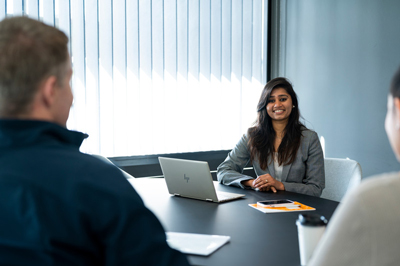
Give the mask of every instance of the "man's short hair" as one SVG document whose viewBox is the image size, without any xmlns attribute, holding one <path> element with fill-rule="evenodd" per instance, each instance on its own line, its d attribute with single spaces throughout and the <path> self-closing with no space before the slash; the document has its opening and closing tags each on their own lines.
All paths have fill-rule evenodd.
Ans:
<svg viewBox="0 0 400 266">
<path fill-rule="evenodd" d="M 390 90 L 390 94 L 395 98 L 400 98 L 400 68 L 398 68 L 398 69 L 394 75 L 392 79 Z"/>
<path fill-rule="evenodd" d="M 54 75 L 60 84 L 67 73 L 69 63 L 68 42 L 68 38 L 62 31 L 38 21 L 27 17 L 13 17 L 7 18 L 0 22 L 0 117 L 7 117 L 11 118 L 23 114 L 29 113 L 29 108 L 41 82 L 46 78 Z"/>
</svg>

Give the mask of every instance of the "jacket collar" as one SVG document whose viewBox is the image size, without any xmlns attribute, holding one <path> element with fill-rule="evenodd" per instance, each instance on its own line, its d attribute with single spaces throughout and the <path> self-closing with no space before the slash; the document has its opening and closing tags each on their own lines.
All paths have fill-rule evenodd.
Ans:
<svg viewBox="0 0 400 266">
<path fill-rule="evenodd" d="M 26 146 L 38 143 L 55 141 L 74 146 L 79 149 L 84 139 L 88 137 L 88 135 L 80 132 L 69 130 L 52 122 L 33 120 L 4 119 L 0 119 L 0 148 L 17 147 Z"/>
</svg>

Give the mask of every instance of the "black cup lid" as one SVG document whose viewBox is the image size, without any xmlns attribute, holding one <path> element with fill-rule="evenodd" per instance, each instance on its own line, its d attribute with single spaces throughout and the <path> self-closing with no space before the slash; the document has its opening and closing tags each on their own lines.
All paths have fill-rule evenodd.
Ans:
<svg viewBox="0 0 400 266">
<path fill-rule="evenodd" d="M 297 220 L 301 225 L 310 226 L 326 226 L 328 221 L 327 220 L 325 217 L 315 213 L 311 213 L 313 214 L 299 214 L 298 220 Z"/>
</svg>

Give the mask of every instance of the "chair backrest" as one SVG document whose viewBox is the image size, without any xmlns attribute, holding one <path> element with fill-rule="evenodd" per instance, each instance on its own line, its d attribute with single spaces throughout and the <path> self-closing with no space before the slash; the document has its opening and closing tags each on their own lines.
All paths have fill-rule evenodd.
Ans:
<svg viewBox="0 0 400 266">
<path fill-rule="evenodd" d="M 92 156 L 97 158 L 103 161 L 112 165 L 113 165 L 118 168 L 127 179 L 134 178 L 134 177 L 123 170 L 121 169 L 117 166 L 110 160 L 106 157 L 102 156 L 103 155 L 92 154 Z"/>
<path fill-rule="evenodd" d="M 352 189 L 358 185 L 361 181 L 362 175 L 362 170 L 360 164 L 356 161 L 350 159 L 328 158 L 324 158 L 325 176 L 325 188 L 321 194 L 321 198 L 329 199 L 340 202 L 341 200 L 348 190 Z"/>
</svg>

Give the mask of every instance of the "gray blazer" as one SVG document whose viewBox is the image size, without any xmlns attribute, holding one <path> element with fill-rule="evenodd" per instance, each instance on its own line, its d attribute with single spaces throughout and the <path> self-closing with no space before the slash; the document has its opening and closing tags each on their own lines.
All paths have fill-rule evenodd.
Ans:
<svg viewBox="0 0 400 266">
<path fill-rule="evenodd" d="M 285 185 L 285 190 L 315 196 L 320 196 L 325 186 L 324 159 L 322 150 L 317 133 L 310 130 L 303 130 L 302 133 L 301 143 L 295 159 L 292 164 L 283 166 L 281 182 Z M 247 165 L 250 160 L 250 153 L 248 147 L 248 138 L 244 134 L 234 149 L 230 152 L 225 160 L 217 169 L 217 177 L 219 182 L 223 184 L 249 189 L 240 182 L 254 178 L 243 174 L 243 168 Z M 273 178 L 275 175 L 273 161 L 268 165 L 267 169 L 261 169 L 258 161 L 256 158 L 252 164 L 257 176 L 269 173 Z"/>
</svg>

